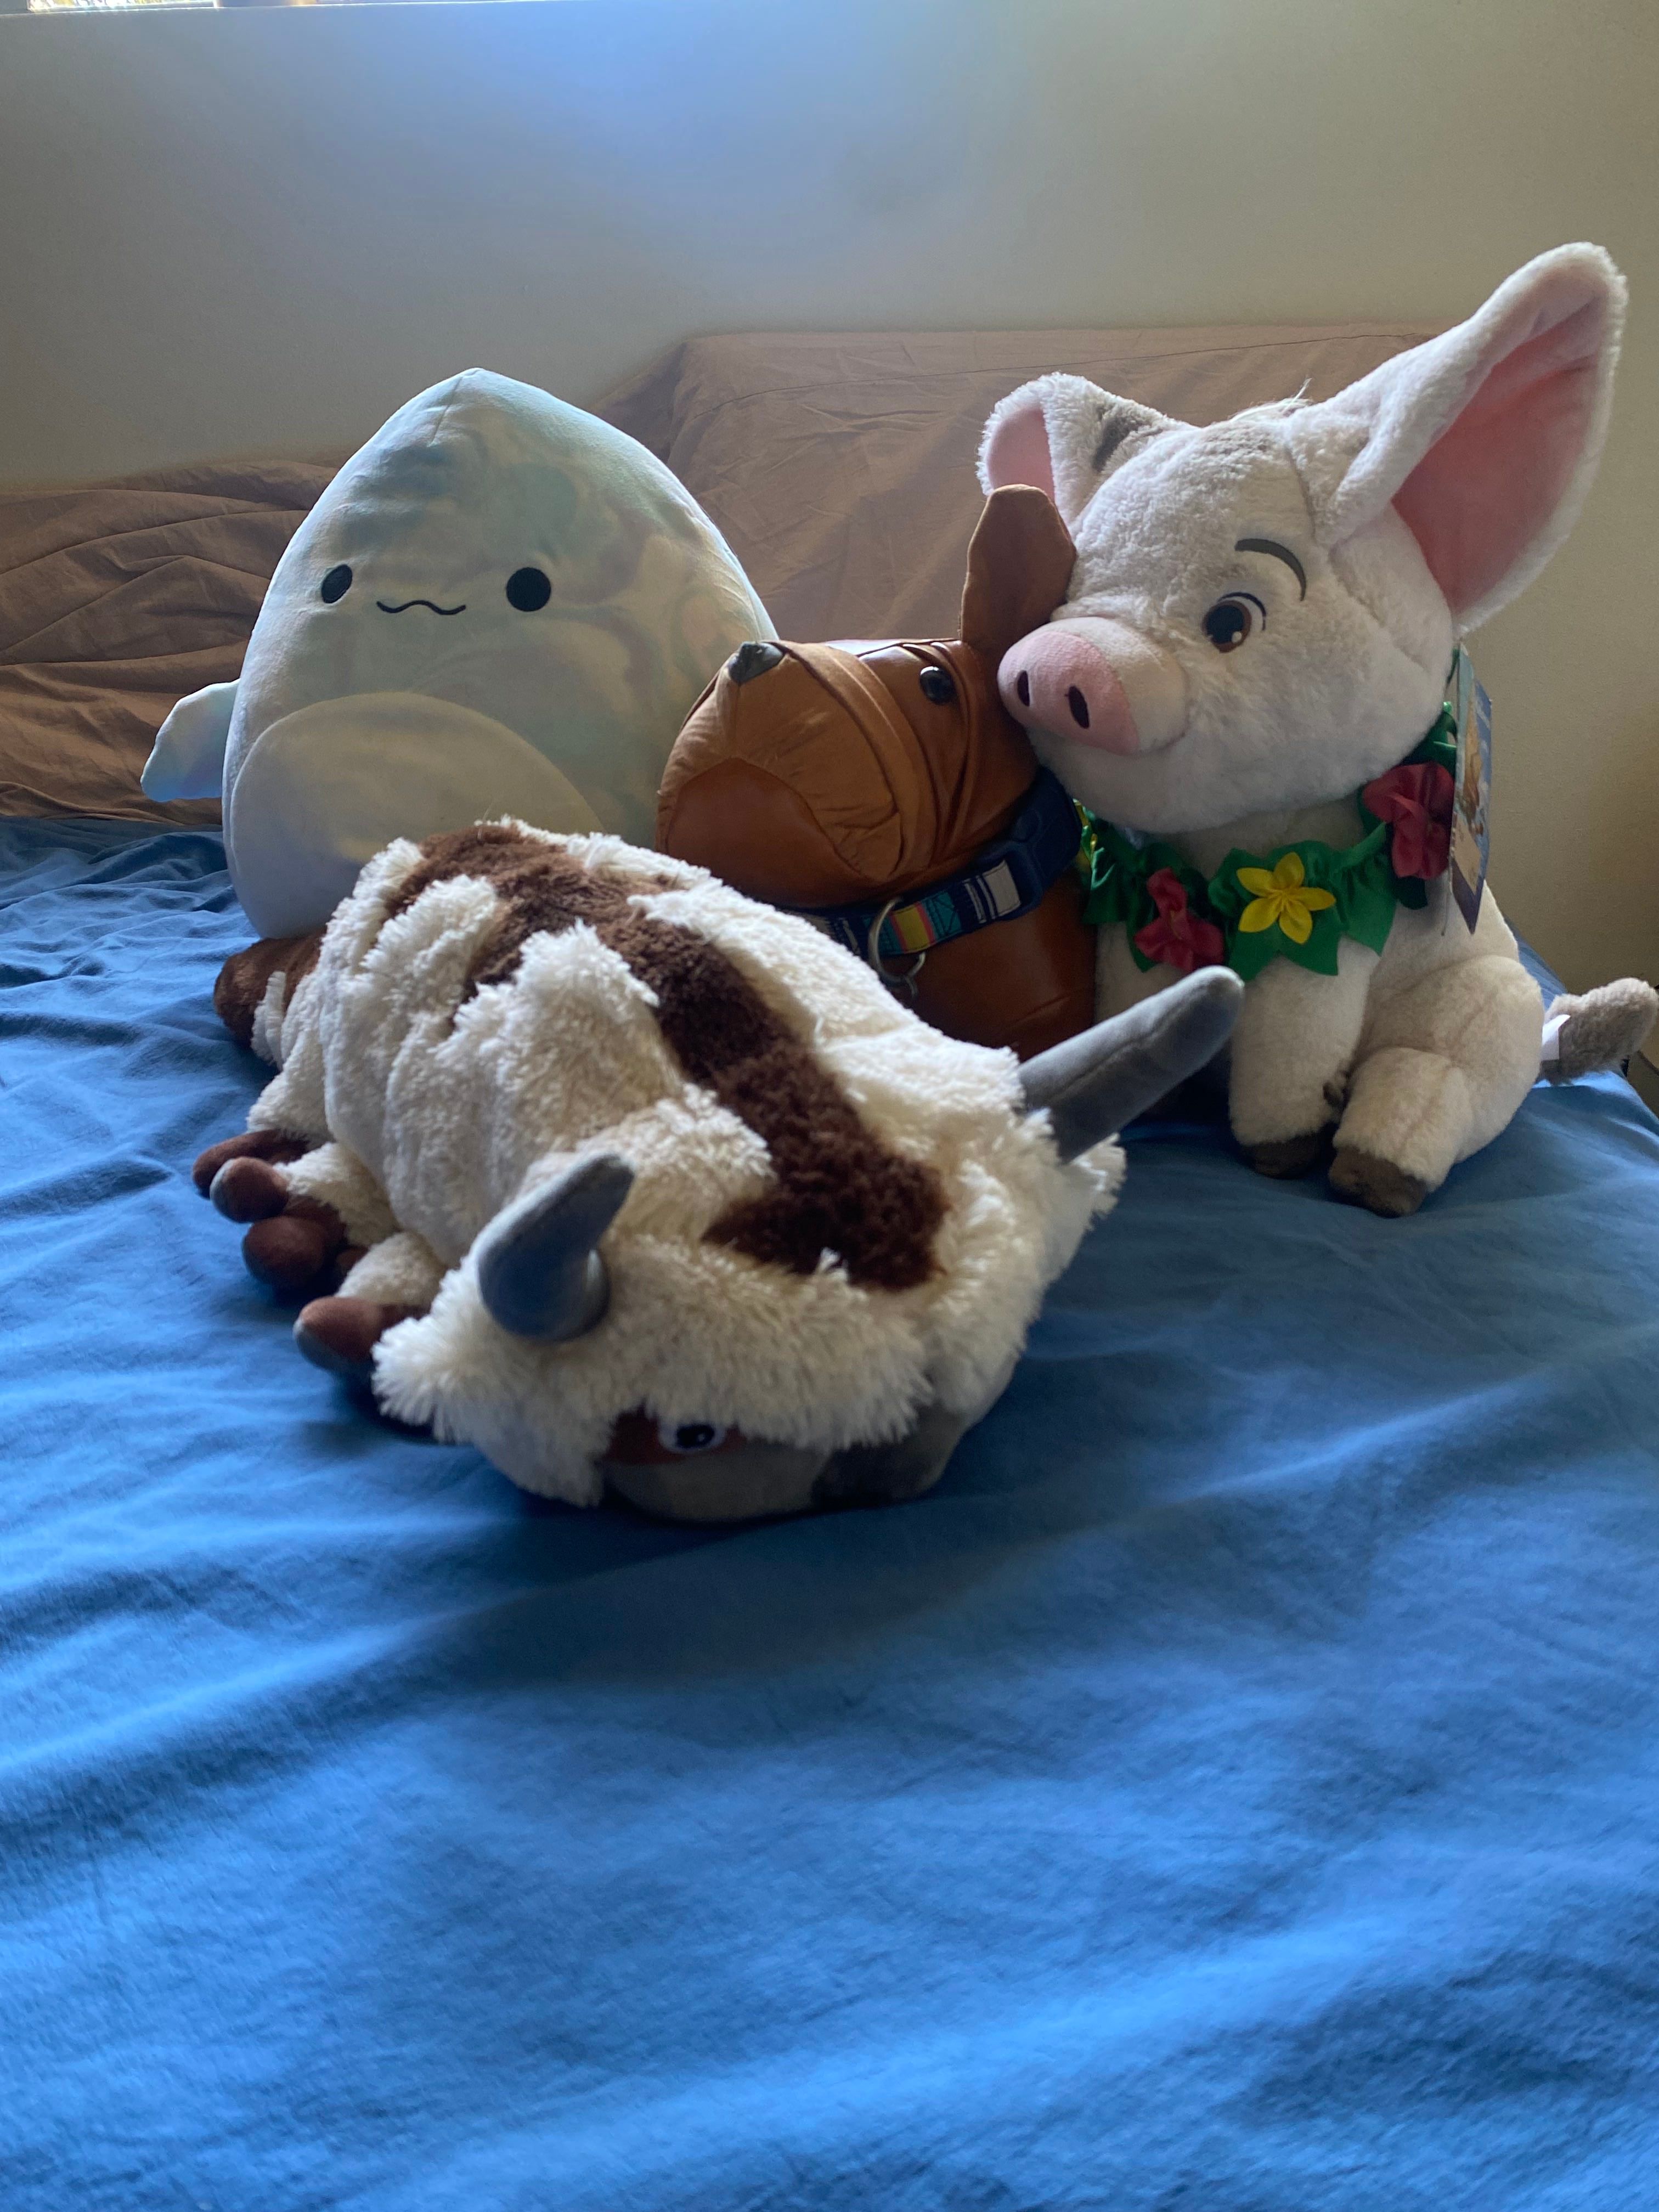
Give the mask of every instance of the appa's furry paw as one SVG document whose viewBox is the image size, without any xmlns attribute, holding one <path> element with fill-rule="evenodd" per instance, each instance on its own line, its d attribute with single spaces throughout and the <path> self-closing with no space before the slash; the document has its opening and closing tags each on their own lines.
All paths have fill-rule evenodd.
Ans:
<svg viewBox="0 0 1659 2212">
<path fill-rule="evenodd" d="M 1355 1147 L 1337 1151 L 1329 1170 L 1329 1183 L 1334 1194 L 1346 1202 L 1360 1206 L 1387 1218 L 1402 1218 L 1415 1212 L 1429 1193 L 1430 1185 L 1393 1164 Z"/>
<path fill-rule="evenodd" d="M 1621 1067 L 1646 1041 L 1659 1017 L 1659 993 L 1642 979 L 1624 976 L 1584 994 L 1559 996 L 1549 1006 L 1547 1021 L 1565 1017 L 1558 1040 L 1558 1058 L 1544 1064 L 1542 1073 L 1553 1082 L 1568 1082 L 1594 1073 Z"/>
</svg>

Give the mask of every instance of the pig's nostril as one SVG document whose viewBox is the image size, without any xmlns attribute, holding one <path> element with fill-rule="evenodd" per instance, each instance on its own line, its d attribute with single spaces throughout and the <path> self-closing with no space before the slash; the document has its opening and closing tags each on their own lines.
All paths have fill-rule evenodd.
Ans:
<svg viewBox="0 0 1659 2212">
<path fill-rule="evenodd" d="M 1087 702 L 1079 688 L 1073 686 L 1066 691 L 1066 699 L 1072 715 L 1079 727 L 1086 730 L 1090 726 L 1090 715 Z"/>
<path fill-rule="evenodd" d="M 1018 674 L 1016 683 L 1016 692 L 1021 704 L 1029 708 L 1030 702 L 1030 684 L 1029 673 L 1023 669 Z"/>
</svg>

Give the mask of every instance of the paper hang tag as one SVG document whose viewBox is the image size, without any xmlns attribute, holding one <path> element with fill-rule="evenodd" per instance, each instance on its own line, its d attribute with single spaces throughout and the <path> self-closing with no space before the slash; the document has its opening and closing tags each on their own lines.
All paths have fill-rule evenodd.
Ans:
<svg viewBox="0 0 1659 2212">
<path fill-rule="evenodd" d="M 1450 842 L 1449 873 L 1453 899 L 1469 932 L 1474 931 L 1488 867 L 1490 844 L 1489 817 L 1492 750 L 1492 710 L 1490 698 L 1476 678 L 1467 650 L 1458 646 L 1451 671 L 1451 704 L 1457 726 L 1455 784 Z"/>
</svg>

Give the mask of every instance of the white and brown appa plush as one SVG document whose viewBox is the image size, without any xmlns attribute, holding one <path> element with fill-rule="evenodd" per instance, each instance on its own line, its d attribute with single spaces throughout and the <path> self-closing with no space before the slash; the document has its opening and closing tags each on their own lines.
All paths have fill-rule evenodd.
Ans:
<svg viewBox="0 0 1659 2212">
<path fill-rule="evenodd" d="M 1118 1188 L 1123 1159 L 1109 1134 L 1214 1051 L 1237 1010 L 1237 981 L 1218 973 L 1030 1061 L 944 1037 L 899 1006 L 867 969 L 805 923 L 747 900 L 700 870 L 602 836 L 566 837 L 500 822 L 389 848 L 368 865 L 320 944 L 296 942 L 286 965 L 247 983 L 252 1039 L 281 1069 L 252 1110 L 249 1133 L 202 1156 L 196 1176 L 222 1212 L 246 1222 L 253 1272 L 291 1291 L 344 1279 L 300 1314 L 300 1345 L 322 1364 L 362 1374 L 385 1411 L 477 1446 L 524 1487 L 583 1504 L 611 1488 L 653 1510 L 705 1519 L 910 1495 L 938 1478 L 957 1439 L 1005 1387 L 1042 1295 Z"/>
</svg>

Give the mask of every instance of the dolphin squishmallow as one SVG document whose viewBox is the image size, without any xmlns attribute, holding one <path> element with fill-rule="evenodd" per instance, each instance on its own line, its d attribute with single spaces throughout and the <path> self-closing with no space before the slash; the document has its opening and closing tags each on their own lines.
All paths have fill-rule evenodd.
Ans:
<svg viewBox="0 0 1659 2212">
<path fill-rule="evenodd" d="M 161 727 L 141 781 L 153 799 L 222 796 L 229 873 L 249 920 L 264 938 L 295 936 L 323 926 L 368 858 L 397 836 L 419 838 L 504 814 L 562 833 L 604 830 L 649 844 L 661 771 L 690 705 L 738 643 L 775 634 L 737 562 L 712 524 L 665 466 L 627 434 L 531 386 L 473 368 L 411 398 L 341 471 L 292 538 L 274 574 L 237 683 L 213 685 L 179 702 Z"/>
</svg>

